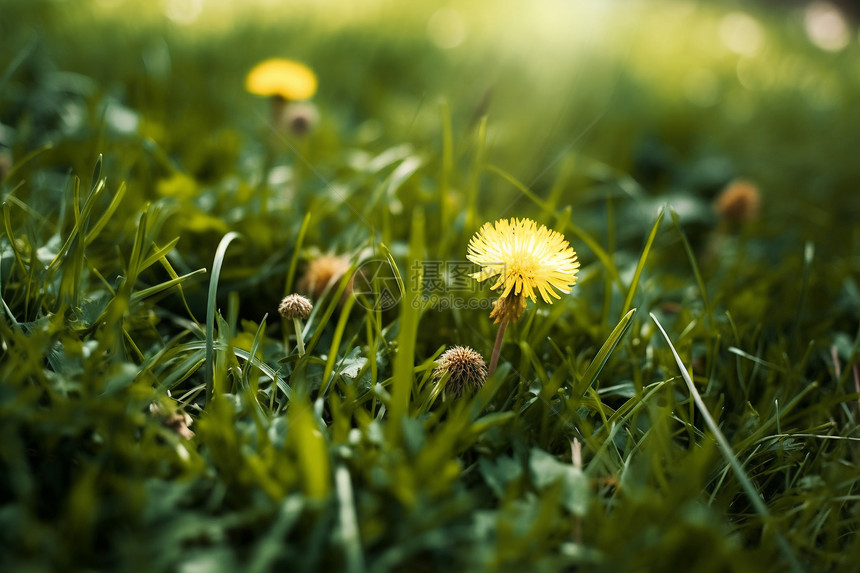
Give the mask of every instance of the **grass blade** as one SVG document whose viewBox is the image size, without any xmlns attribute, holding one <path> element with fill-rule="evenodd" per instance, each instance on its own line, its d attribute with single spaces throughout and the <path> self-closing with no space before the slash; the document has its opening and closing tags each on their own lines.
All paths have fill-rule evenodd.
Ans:
<svg viewBox="0 0 860 573">
<path fill-rule="evenodd" d="M 289 404 L 288 417 L 290 427 L 289 442 L 295 449 L 298 460 L 297 468 L 301 475 L 305 494 L 310 498 L 319 500 L 327 497 L 330 491 L 331 474 L 328 448 L 324 437 L 318 429 L 312 405 L 304 392 L 297 392 L 298 396 Z"/>
<path fill-rule="evenodd" d="M 7 83 L 14 73 L 30 56 L 35 50 L 39 42 L 39 35 L 34 33 L 27 43 L 14 57 L 7 66 L 2 75 L 0 75 L 0 93 L 2 93 Z"/>
<path fill-rule="evenodd" d="M 21 160 L 17 161 L 7 173 L 3 181 L 11 180 L 12 176 L 25 165 L 43 153 L 53 148 L 51 143 L 42 146 L 26 154 Z"/>
<path fill-rule="evenodd" d="M 405 294 L 406 292 L 403 279 L 398 267 L 390 250 L 383 242 L 380 246 L 384 253 L 396 280 L 400 293 Z"/>
<path fill-rule="evenodd" d="M 685 234 L 680 226 L 679 218 L 676 212 L 670 208 L 671 215 L 674 226 L 679 235 L 691 265 L 695 277 L 700 290 L 708 319 L 710 325 L 715 325 L 712 308 L 708 298 L 707 291 L 704 280 L 699 269 L 695 254 Z"/>
<path fill-rule="evenodd" d="M 343 541 L 346 560 L 346 569 L 348 573 L 363 573 L 365 569 L 358 522 L 350 474 L 348 469 L 343 465 L 339 464 L 335 471 L 335 484 L 339 505 L 339 515 L 341 536 Z"/>
<path fill-rule="evenodd" d="M 492 165 L 487 165 L 485 169 L 500 176 L 513 185 L 522 193 L 531 200 L 544 211 L 549 211 L 550 207 L 549 204 L 526 186 L 520 182 L 513 176 L 499 167 Z"/>
<path fill-rule="evenodd" d="M 574 390 L 572 395 L 576 397 L 582 396 L 588 387 L 589 388 L 597 378 L 614 350 L 617 346 L 629 328 L 637 309 L 630 309 L 622 318 L 610 334 L 587 369 L 579 383 Z"/>
<path fill-rule="evenodd" d="M 807 241 L 804 246 L 803 269 L 800 295 L 792 331 L 792 335 L 795 345 L 801 346 L 799 335 L 802 319 L 804 314 L 808 296 L 810 279 L 811 269 L 815 253 L 815 243 L 811 241 Z"/>
<path fill-rule="evenodd" d="M 229 350 L 233 352 L 235 356 L 249 362 L 263 373 L 286 395 L 288 399 L 292 399 L 293 394 L 293 390 L 279 374 L 271 367 L 266 363 L 252 355 L 246 350 L 225 344 L 222 342 L 217 342 L 213 345 L 214 350 L 223 351 Z M 177 346 L 175 352 L 184 352 L 205 350 L 201 362 L 205 361 L 205 351 L 208 344 L 204 341 L 194 341 Z"/>
<path fill-rule="evenodd" d="M 130 298 L 130 303 L 133 304 L 141 301 L 151 296 L 178 285 L 191 277 L 206 272 L 206 269 L 199 269 L 192 272 L 139 291 L 134 293 Z"/>
<path fill-rule="evenodd" d="M 110 204 L 101 217 L 91 228 L 89 232 L 86 235 L 85 242 L 86 246 L 92 243 L 113 216 L 121 203 L 127 189 L 126 183 L 124 181 L 118 189 Z"/>
<path fill-rule="evenodd" d="M 405 286 L 404 296 L 401 302 L 401 309 L 398 339 L 398 352 L 395 359 L 391 395 L 390 415 L 388 429 L 393 442 L 399 437 L 402 428 L 401 421 L 406 414 L 413 385 L 414 358 L 419 317 L 418 304 L 420 300 L 420 293 L 412 290 L 416 281 L 410 280 Z M 411 269 L 415 262 L 421 260 L 424 248 L 424 214 L 419 208 L 412 212 L 412 235 L 410 245 L 408 264 Z M 421 285 L 422 281 L 419 276 L 416 284 Z"/>
<path fill-rule="evenodd" d="M 311 213 L 309 211 L 304 217 L 296 242 L 286 279 L 283 296 L 285 297 L 292 293 L 292 287 L 296 271 L 299 254 L 308 228 L 311 217 Z"/>
<path fill-rule="evenodd" d="M 2 304 L 3 311 L 8 317 L 12 325 L 16 331 L 20 329 L 20 326 L 17 321 L 13 313 L 7 304 L 3 297 L 2 274 L 0 274 L 0 304 Z M 0 268 L 2 268 L 2 255 L 0 255 Z"/>
<path fill-rule="evenodd" d="M 612 281 L 618 285 L 619 289 L 623 290 L 624 286 L 617 268 L 611 256 L 599 244 L 590 234 L 573 222 L 569 222 L 571 233 L 583 241 L 586 245 L 597 257 L 610 274 Z"/>
<path fill-rule="evenodd" d="M 317 324 L 313 334 L 308 342 L 306 343 L 305 358 L 312 352 L 323 333 L 324 329 L 340 302 L 347 287 L 356 271 L 357 266 L 354 262 L 345 273 L 337 284 L 337 288 L 333 294 L 325 295 L 318 301 L 311 314 L 304 328 L 306 333 L 312 323 L 316 322 Z M 328 303 L 323 313 L 319 317 L 320 301 L 325 300 L 328 296 Z"/>
<path fill-rule="evenodd" d="M 176 244 L 179 242 L 180 238 L 176 237 L 163 247 L 157 247 L 153 253 L 141 262 L 138 268 L 138 274 L 156 262 L 164 257 L 175 248 Z"/>
<path fill-rule="evenodd" d="M 330 378 L 334 369 L 334 365 L 337 358 L 337 352 L 340 347 L 343 334 L 353 305 L 356 299 L 353 297 L 348 297 L 345 301 L 333 335 L 330 349 L 328 355 L 322 380 L 324 387 L 319 396 L 325 396 L 333 381 Z"/>
<path fill-rule="evenodd" d="M 755 510 L 766 522 L 770 522 L 770 512 L 738 460 L 729 442 L 719 428 L 697 390 L 686 368 L 666 332 L 654 314 L 649 314 L 663 336 L 673 356 L 690 393 L 708 428 L 711 432 L 727 461 L 731 466 Z M 793 572 L 799 573 L 803 571 L 789 544 L 779 531 L 774 530 L 776 540 Z"/>
<path fill-rule="evenodd" d="M 8 202 L 4 202 L 2 205 L 4 230 L 9 242 L 10 249 L 12 250 L 15 260 L 18 264 L 25 275 L 28 273 L 28 268 L 24 261 L 22 254 L 18 248 L 12 228 L 11 217 L 11 210 Z"/>
<path fill-rule="evenodd" d="M 632 301 L 646 261 L 648 257 L 662 219 L 664 214 L 664 210 L 661 206 L 655 222 L 651 230 L 642 253 L 639 260 L 624 303 L 621 313 L 622 315 L 626 314 L 631 307 Z"/>
<path fill-rule="evenodd" d="M 250 358 L 255 358 L 257 354 L 266 327 L 267 313 L 261 321 L 255 333 L 249 353 Z M 250 359 L 245 362 L 242 371 L 242 378 L 251 386 L 249 375 L 252 362 Z M 256 396 L 256 383 L 253 388 L 251 388 L 254 396 Z"/>
<path fill-rule="evenodd" d="M 222 239 L 218 245 L 214 259 L 208 292 L 206 327 L 205 372 L 206 393 L 204 403 L 208 405 L 212 397 L 214 377 L 214 331 L 217 296 L 217 289 L 223 263 L 229 243 L 241 236 L 235 232 L 229 232 Z"/>
</svg>

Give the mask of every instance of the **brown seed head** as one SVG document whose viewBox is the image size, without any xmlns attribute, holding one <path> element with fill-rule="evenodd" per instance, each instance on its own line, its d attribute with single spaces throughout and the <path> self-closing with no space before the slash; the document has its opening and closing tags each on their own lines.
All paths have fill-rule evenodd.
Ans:
<svg viewBox="0 0 860 573">
<path fill-rule="evenodd" d="M 522 294 L 516 295 L 511 292 L 506 297 L 501 297 L 493 303 L 493 309 L 490 314 L 490 318 L 493 318 L 495 324 L 505 323 L 510 324 L 517 322 L 525 311 L 527 303 L 526 298 Z"/>
<path fill-rule="evenodd" d="M 285 318 L 290 319 L 296 318 L 307 319 L 312 311 L 313 305 L 307 298 L 298 294 L 291 294 L 283 299 L 280 304 L 278 309 L 280 314 Z"/>
<path fill-rule="evenodd" d="M 460 395 L 465 392 L 481 388 L 487 379 L 487 368 L 484 360 L 481 355 L 470 347 L 454 346 L 444 352 L 437 361 L 437 365 L 433 372 L 433 376 L 436 381 L 443 379 L 446 374 L 450 375 L 445 389 L 456 395 Z"/>
<path fill-rule="evenodd" d="M 299 290 L 312 296 L 313 298 L 318 299 L 329 284 L 338 281 L 349 270 L 350 264 L 348 257 L 330 254 L 326 254 L 312 260 L 309 264 L 304 274 L 298 284 Z M 352 290 L 349 284 L 343 294 L 346 295 Z"/>
<path fill-rule="evenodd" d="M 741 224 L 757 219 L 761 199 L 759 190 L 754 184 L 743 180 L 736 180 L 728 185 L 715 200 L 714 206 L 721 219 L 731 224 Z"/>
</svg>

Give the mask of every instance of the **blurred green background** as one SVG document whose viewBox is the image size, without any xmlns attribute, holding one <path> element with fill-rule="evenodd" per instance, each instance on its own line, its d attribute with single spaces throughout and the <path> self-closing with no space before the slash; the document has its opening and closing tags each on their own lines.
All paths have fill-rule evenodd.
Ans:
<svg viewBox="0 0 860 573">
<path fill-rule="evenodd" d="M 795 251 L 810 232 L 824 253 L 854 244 L 858 203 L 852 186 L 858 176 L 852 143 L 859 122 L 856 24 L 832 4 L 696 2 L 479 2 L 220 2 L 212 0 L 98 1 L 3 1 L 3 64 L 22 58 L 21 69 L 10 77 L 0 109 L 5 126 L 0 143 L 22 152 L 63 133 L 85 130 L 101 118 L 107 127 L 102 137 L 122 135 L 150 138 L 191 175 L 215 180 L 236 165 L 242 152 L 265 130 L 266 103 L 244 92 L 243 75 L 259 60 L 277 55 L 305 61 L 318 72 L 323 123 L 311 145 L 319 177 L 330 181 L 335 175 L 326 162 L 354 145 L 371 151 L 405 141 L 439 147 L 441 139 L 440 98 L 451 106 L 455 141 L 466 156 L 470 131 L 484 114 L 488 116 L 487 151 L 493 162 L 538 191 L 549 187 L 564 164 L 582 158 L 630 175 L 654 198 L 698 194 L 709 199 L 729 180 L 740 175 L 757 183 L 765 196 L 763 218 L 769 234 L 783 236 Z M 99 149 L 68 150 L 69 166 L 85 172 Z M 502 206 L 518 198 L 518 191 L 500 183 L 489 195 Z M 28 118 L 23 128 L 13 132 L 14 117 Z"/>
</svg>

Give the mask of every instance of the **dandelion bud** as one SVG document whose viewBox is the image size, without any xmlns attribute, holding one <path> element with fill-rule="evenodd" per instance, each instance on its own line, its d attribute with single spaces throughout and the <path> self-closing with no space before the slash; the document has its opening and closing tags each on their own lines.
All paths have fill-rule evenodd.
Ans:
<svg viewBox="0 0 860 573">
<path fill-rule="evenodd" d="M 285 318 L 290 319 L 307 319 L 312 311 L 313 305 L 307 298 L 298 294 L 291 294 L 283 299 L 280 304 L 278 309 L 280 314 Z"/>
<path fill-rule="evenodd" d="M 444 352 L 437 361 L 437 365 L 433 372 L 434 381 L 441 381 L 447 374 L 449 377 L 446 387 L 453 395 L 458 395 L 481 388 L 487 379 L 487 367 L 481 355 L 470 347 L 454 346 Z"/>
<path fill-rule="evenodd" d="M 741 180 L 736 180 L 727 186 L 716 199 L 714 205 L 717 212 L 721 219 L 731 224 L 738 225 L 757 219 L 760 203 L 760 192 L 754 184 Z"/>
<path fill-rule="evenodd" d="M 527 304 L 526 298 L 521 295 L 515 295 L 510 292 L 507 296 L 501 297 L 493 303 L 493 309 L 490 314 L 490 318 L 493 319 L 495 324 L 499 324 L 504 323 L 508 324 L 517 322 L 525 311 Z"/>
</svg>

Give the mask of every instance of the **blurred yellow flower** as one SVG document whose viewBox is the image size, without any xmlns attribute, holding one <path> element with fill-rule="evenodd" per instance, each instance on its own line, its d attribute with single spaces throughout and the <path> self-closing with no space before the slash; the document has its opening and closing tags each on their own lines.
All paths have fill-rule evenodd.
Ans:
<svg viewBox="0 0 860 573">
<path fill-rule="evenodd" d="M 288 59 L 272 58 L 257 64 L 248 74 L 245 82 L 246 90 L 256 95 L 269 96 L 278 96 L 290 101 L 309 99 L 315 94 L 317 87 L 317 79 L 313 71 L 303 64 Z"/>
<path fill-rule="evenodd" d="M 516 296 L 525 296 L 536 302 L 536 290 L 545 302 L 552 303 L 551 297 L 561 298 L 554 289 L 567 294 L 576 281 L 576 275 L 580 266 L 575 252 L 561 234 L 542 225 L 538 227 L 531 219 L 499 219 L 494 224 L 486 223 L 472 238 L 469 244 L 467 258 L 483 268 L 470 276 L 480 281 L 499 275 L 491 289 L 503 288 L 501 299 L 512 293 Z"/>
<path fill-rule="evenodd" d="M 309 294 L 315 299 L 319 299 L 329 283 L 334 283 L 340 280 L 350 268 L 350 262 L 349 257 L 344 255 L 324 254 L 311 260 L 304 274 L 299 281 L 298 286 L 300 291 Z M 344 292 L 344 297 L 348 296 L 352 290 L 351 280 Z"/>
</svg>

